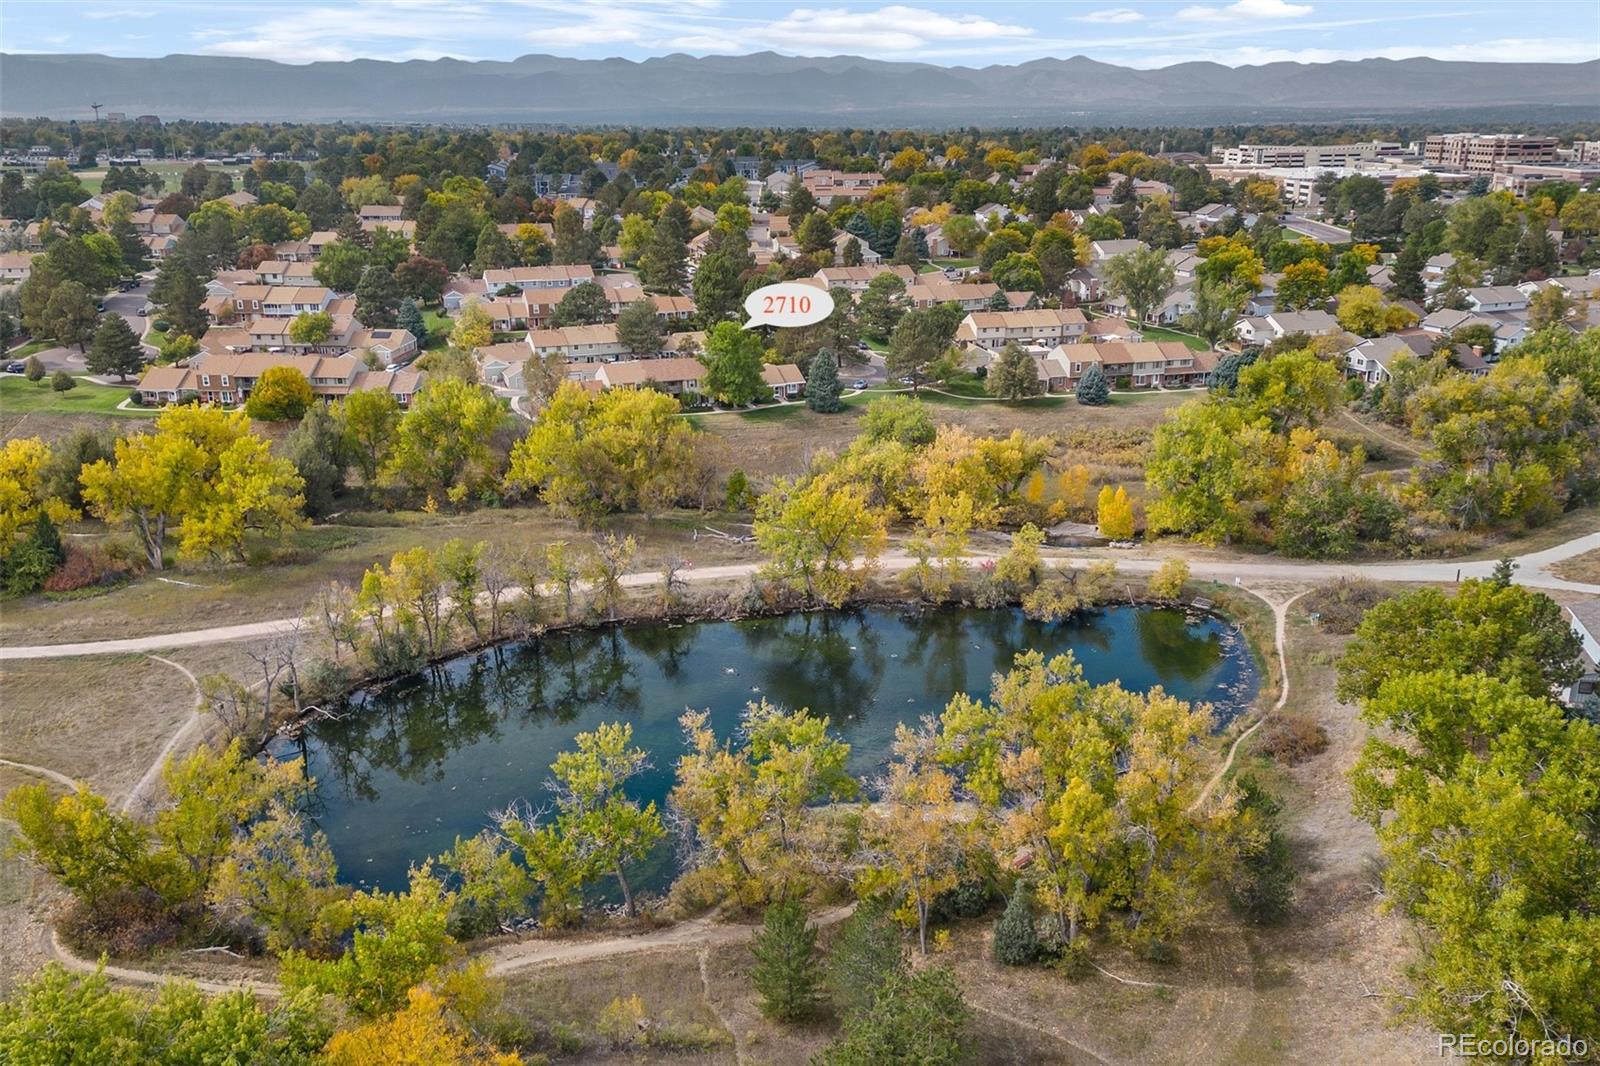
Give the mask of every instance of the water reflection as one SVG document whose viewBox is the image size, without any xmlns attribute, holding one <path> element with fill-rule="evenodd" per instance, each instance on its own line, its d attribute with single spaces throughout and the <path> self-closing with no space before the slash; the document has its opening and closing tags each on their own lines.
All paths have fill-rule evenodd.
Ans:
<svg viewBox="0 0 1600 1066">
<path fill-rule="evenodd" d="M 683 747 L 676 720 L 685 707 L 707 708 L 720 735 L 732 733 L 745 702 L 762 698 L 827 715 L 852 745 L 852 772 L 869 776 L 887 757 L 896 722 L 936 713 L 958 691 L 986 697 L 993 674 L 1008 669 L 1019 651 L 1075 652 L 1089 679 L 1144 690 L 1157 684 L 1184 699 L 1211 701 L 1224 722 L 1255 697 L 1255 671 L 1236 629 L 1211 619 L 1189 620 L 1176 610 L 1115 607 L 1058 626 L 1032 622 L 1013 610 L 945 610 L 906 613 L 879 608 L 694 625 L 648 625 L 565 632 L 464 657 L 379 692 L 357 693 L 337 709 L 339 717 L 308 728 L 300 749 L 318 783 L 316 814 L 346 875 L 357 882 L 402 885 L 407 865 L 482 827 L 486 812 L 519 798 L 539 800 L 550 762 L 578 733 L 610 719 L 631 721 L 637 743 L 654 754 L 654 767 L 632 783 L 639 798 L 661 801 L 670 787 L 673 764 Z"/>
</svg>

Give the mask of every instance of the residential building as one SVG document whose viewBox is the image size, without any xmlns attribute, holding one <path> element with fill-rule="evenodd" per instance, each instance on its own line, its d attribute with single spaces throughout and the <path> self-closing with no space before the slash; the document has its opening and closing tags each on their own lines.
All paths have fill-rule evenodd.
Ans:
<svg viewBox="0 0 1600 1066">
<path fill-rule="evenodd" d="M 328 402 L 357 392 L 379 389 L 390 392 L 402 406 L 407 405 L 426 380 L 424 373 L 405 370 L 369 371 L 361 360 L 352 355 L 333 356 L 222 352 L 195 356 L 187 367 L 153 367 L 146 371 L 137 387 L 142 402 L 152 404 L 177 402 L 189 393 L 197 394 L 201 402 L 231 406 L 243 404 L 262 375 L 272 367 L 289 366 L 301 371 L 310 383 L 314 395 Z"/>
<path fill-rule="evenodd" d="M 482 276 L 482 281 L 487 292 L 492 294 L 507 286 L 516 286 L 525 292 L 538 289 L 566 289 L 582 283 L 596 280 L 593 268 L 586 264 L 578 265 L 530 266 L 486 270 Z"/>
<path fill-rule="evenodd" d="M 894 273 L 909 285 L 918 278 L 915 268 L 903 265 L 891 266 L 879 264 L 871 266 L 831 266 L 820 269 L 813 276 L 827 288 L 842 287 L 856 295 L 864 292 L 872 279 L 882 273 Z"/>
<path fill-rule="evenodd" d="M 992 351 L 1011 343 L 1027 346 L 1053 348 L 1059 345 L 1076 343 L 1087 330 L 1087 319 L 1083 312 L 1076 309 L 1040 309 L 1021 311 L 980 311 L 969 313 L 958 326 L 955 339 L 958 345 L 968 348 L 976 347 Z"/>
<path fill-rule="evenodd" d="M 629 349 L 619 341 L 615 324 L 594 325 L 531 330 L 526 339 L 530 352 L 539 356 L 558 355 L 569 363 L 587 363 L 612 362 L 632 355 Z"/>
<path fill-rule="evenodd" d="M 1426 163 L 1476 173 L 1494 173 L 1501 165 L 1555 163 L 1558 158 L 1559 139 L 1554 137 L 1520 134 L 1483 134 L 1470 132 L 1429 135 L 1423 143 L 1423 158 Z"/>
<path fill-rule="evenodd" d="M 1217 353 L 1194 351 L 1182 342 L 1081 343 L 1059 346 L 1038 361 L 1039 374 L 1050 392 L 1074 388 L 1088 365 L 1098 364 L 1107 379 L 1120 387 L 1190 387 L 1202 384 L 1217 362 Z"/>
<path fill-rule="evenodd" d="M 1381 158 L 1401 158 L 1405 148 L 1398 142 L 1367 141 L 1349 144 L 1329 145 L 1277 145 L 1241 144 L 1235 148 L 1220 149 L 1219 162 L 1225 167 L 1272 167 L 1328 169 Z"/>
<path fill-rule="evenodd" d="M 928 308 L 951 302 L 959 304 L 965 311 L 979 311 L 989 309 L 991 300 L 1000 292 L 999 286 L 991 282 L 951 282 L 945 279 L 942 274 L 920 275 L 917 281 L 907 286 L 906 296 L 913 308 Z"/>
</svg>

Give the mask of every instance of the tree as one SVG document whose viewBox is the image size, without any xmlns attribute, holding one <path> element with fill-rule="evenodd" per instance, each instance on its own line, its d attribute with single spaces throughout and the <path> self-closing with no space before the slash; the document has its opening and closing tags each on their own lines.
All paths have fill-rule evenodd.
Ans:
<svg viewBox="0 0 1600 1066">
<path fill-rule="evenodd" d="M 291 320 L 289 327 L 289 339 L 297 344 L 315 347 L 326 343 L 332 335 L 333 327 L 333 317 L 325 311 L 301 313 Z"/>
<path fill-rule="evenodd" d="M 1037 931 L 1033 903 L 1034 891 L 1025 880 L 1018 878 L 1004 912 L 994 923 L 992 949 L 995 961 L 1008 966 L 1030 965 L 1039 959 L 1043 952 Z"/>
<path fill-rule="evenodd" d="M 164 262 L 151 293 L 152 302 L 160 309 L 160 317 L 170 323 L 172 332 L 199 338 L 205 333 L 210 318 L 204 308 L 205 292 L 198 278 L 183 257 L 171 256 Z"/>
<path fill-rule="evenodd" d="M 809 408 L 820 413 L 838 413 L 844 406 L 840 399 L 841 387 L 838 375 L 838 366 L 831 349 L 823 347 L 811 361 L 806 386 L 806 401 Z"/>
<path fill-rule="evenodd" d="M 336 496 L 344 490 L 346 470 L 350 462 L 350 450 L 338 419 L 327 405 L 314 403 L 305 412 L 300 423 L 285 441 L 286 451 L 304 485 L 305 509 L 307 514 L 314 518 L 325 516 L 333 510 Z"/>
<path fill-rule="evenodd" d="M 1278 354 L 1255 362 L 1240 371 L 1235 396 L 1244 406 L 1249 417 L 1266 417 L 1275 429 L 1282 432 L 1298 427 L 1314 427 L 1331 415 L 1340 402 L 1342 377 L 1337 366 L 1319 357 L 1313 349 L 1307 348 Z"/>
<path fill-rule="evenodd" d="M 663 208 L 654 225 L 650 242 L 641 259 L 641 278 L 648 287 L 669 293 L 681 293 L 687 280 L 687 241 L 691 225 L 688 207 L 681 200 L 673 199 Z"/>
<path fill-rule="evenodd" d="M 635 354 L 644 355 L 660 351 L 666 336 L 665 325 L 657 313 L 656 305 L 649 299 L 635 301 L 627 306 L 617 318 L 616 327 L 619 341 Z"/>
<path fill-rule="evenodd" d="M 1173 558 L 1165 561 L 1152 573 L 1147 586 L 1148 594 L 1153 598 L 1166 601 L 1175 601 L 1181 596 L 1183 588 L 1189 578 L 1190 572 L 1188 564 L 1182 559 Z"/>
<path fill-rule="evenodd" d="M 930 367 L 943 358 L 949 348 L 954 331 L 948 330 L 938 308 L 906 312 L 895 326 L 890 337 L 889 351 L 885 358 L 887 370 L 892 378 L 910 380 L 914 391 L 926 378 Z"/>
<path fill-rule="evenodd" d="M 1088 406 L 1103 406 L 1110 402 L 1110 388 L 1099 362 L 1091 362 L 1086 365 L 1075 389 L 1075 397 L 1078 403 Z"/>
<path fill-rule="evenodd" d="M 385 464 L 397 437 L 402 412 L 393 394 L 385 390 L 373 389 L 354 392 L 344 399 L 338 407 L 338 417 L 345 444 L 369 487 L 374 486 L 379 471 Z"/>
<path fill-rule="evenodd" d="M 422 255 L 413 255 L 394 268 L 395 279 L 406 296 L 426 304 L 438 303 L 450 272 L 443 262 Z"/>
<path fill-rule="evenodd" d="M 885 271 L 872 277 L 857 304 L 856 315 L 863 332 L 869 336 L 880 338 L 888 338 L 906 311 L 904 280 L 894 273 Z"/>
<path fill-rule="evenodd" d="M 612 722 L 575 737 L 576 752 L 562 752 L 550 766 L 557 805 L 556 830 L 586 858 L 592 876 L 603 873 L 616 876 L 629 917 L 637 914 L 625 866 L 647 856 L 665 834 L 654 801 L 642 806 L 622 792 L 628 780 L 650 768 L 648 754 L 632 745 L 632 725 Z"/>
<path fill-rule="evenodd" d="M 489 345 L 493 340 L 492 318 L 477 300 L 472 300 L 463 306 L 450 333 L 449 342 L 451 347 L 460 351 L 470 353 L 479 348 Z"/>
<path fill-rule="evenodd" d="M 1368 609 L 1339 663 L 1338 697 L 1346 702 L 1373 698 L 1387 680 L 1406 673 L 1444 671 L 1456 674 L 1480 673 L 1501 680 L 1532 696 L 1547 699 L 1553 691 L 1572 682 L 1580 673 L 1578 640 L 1559 606 L 1545 594 L 1520 586 L 1468 578 L 1453 596 L 1434 588 L 1412 590 Z"/>
<path fill-rule="evenodd" d="M 56 392 L 66 392 L 77 387 L 76 379 L 64 369 L 55 371 L 51 378 L 51 389 Z"/>
<path fill-rule="evenodd" d="M 416 340 L 419 348 L 425 346 L 429 338 L 429 331 L 424 317 L 414 300 L 408 296 L 401 302 L 396 319 L 396 325 L 410 333 Z"/>
<path fill-rule="evenodd" d="M 373 263 L 365 267 L 355 291 L 356 312 L 362 323 L 370 328 L 388 328 L 397 325 L 396 317 L 402 297 L 401 291 L 390 270 L 381 264 Z"/>
<path fill-rule="evenodd" d="M 600 324 L 610 319 L 610 299 L 603 286 L 591 281 L 572 286 L 563 294 L 552 315 L 552 323 L 558 327 Z M 647 301 L 638 301 L 642 303 L 654 309 Z"/>
<path fill-rule="evenodd" d="M 1213 349 L 1223 339 L 1232 335 L 1242 309 L 1249 295 L 1243 287 L 1219 282 L 1202 281 L 1193 288 L 1193 308 L 1183 319 L 1184 328 L 1204 338 Z"/>
<path fill-rule="evenodd" d="M 301 370 L 292 366 L 273 366 L 263 371 L 246 402 L 245 409 L 251 418 L 263 421 L 298 421 L 315 401 L 309 381 Z"/>
<path fill-rule="evenodd" d="M 796 482 L 781 478 L 757 501 L 754 534 L 758 546 L 768 558 L 767 572 L 774 579 L 803 592 L 808 600 L 819 600 L 832 606 L 841 606 L 865 579 L 884 542 L 886 518 L 868 505 L 864 489 L 857 484 L 833 485 L 827 478 L 813 477 Z M 859 570 L 854 563 L 859 555 L 865 566 Z"/>
<path fill-rule="evenodd" d="M 869 1006 L 848 1016 L 840 1038 L 818 1056 L 819 1066 L 875 1066 L 884 1062 L 910 1066 L 950 1066 L 966 1061 L 970 1053 L 969 1027 L 973 1016 L 950 969 L 937 965 L 906 974 L 891 974 Z"/>
<path fill-rule="evenodd" d="M 768 392 L 762 377 L 763 351 L 759 334 L 743 329 L 733 322 L 720 322 L 707 331 L 702 361 L 707 369 L 702 384 L 706 394 L 719 403 L 730 406 L 747 406 Z"/>
<path fill-rule="evenodd" d="M 93 374 L 116 374 L 122 380 L 143 367 L 143 356 L 138 337 L 120 314 L 109 314 L 104 316 L 96 330 L 93 345 L 87 356 L 87 367 Z"/>
<path fill-rule="evenodd" d="M 1078 937 L 1117 910 L 1124 918 L 1111 927 L 1128 942 L 1147 945 L 1171 938 L 1193 921 L 1212 873 L 1211 851 L 1227 840 L 1233 811 L 1226 796 L 1208 811 L 1197 801 L 1206 776 L 1196 744 L 1209 732 L 1210 714 L 1157 691 L 1143 696 L 1115 685 L 1091 686 L 1069 654 L 1047 662 L 1037 651 L 1018 656 L 1013 671 L 998 679 L 988 705 L 957 694 L 946 707 L 938 727 L 940 761 L 958 771 L 1001 849 L 1031 852 L 1035 899 L 1055 916 L 1059 938 L 1073 951 L 1085 950 Z"/>
<path fill-rule="evenodd" d="M 472 271 L 477 275 L 491 269 L 503 269 L 514 265 L 517 257 L 507 236 L 492 222 L 485 222 L 478 234 L 471 264 Z"/>
<path fill-rule="evenodd" d="M 1562 324 L 1576 308 L 1575 302 L 1559 287 L 1547 284 L 1534 293 L 1529 302 L 1528 328 L 1532 331 L 1538 331 Z"/>
<path fill-rule="evenodd" d="M 1315 259 L 1305 259 L 1291 264 L 1284 268 L 1277 290 L 1279 305 L 1286 310 L 1310 308 L 1321 304 L 1326 300 L 1329 274 L 1327 267 Z"/>
<path fill-rule="evenodd" d="M 1373 285 L 1351 285 L 1340 291 L 1337 300 L 1336 316 L 1341 328 L 1361 336 L 1370 337 L 1415 325 L 1417 320 L 1415 315 L 1403 307 L 1385 302 L 1381 292 Z"/>
<path fill-rule="evenodd" d="M 518 1066 L 524 1061 L 515 1054 L 497 1052 L 493 1046 L 465 1027 L 436 992 L 426 987 L 414 987 L 406 993 L 407 1003 L 402 1009 L 351 1029 L 336 1032 L 326 1044 L 323 1061 L 329 1066 Z"/>
<path fill-rule="evenodd" d="M 369 251 L 356 244 L 342 240 L 338 240 L 325 245 L 313 268 L 313 275 L 318 283 L 336 292 L 345 293 L 354 292 L 360 284 L 371 262 Z"/>
<path fill-rule="evenodd" d="M 1097 522 L 1101 535 L 1113 541 L 1125 541 L 1131 539 L 1136 529 L 1132 504 L 1124 487 L 1119 486 L 1114 490 L 1107 485 L 1102 487 L 1097 500 Z"/>
<path fill-rule="evenodd" d="M 1173 266 L 1168 262 L 1164 251 L 1153 248 L 1140 248 L 1111 258 L 1103 265 L 1108 291 L 1127 302 L 1134 321 L 1140 323 L 1147 321 L 1151 312 L 1161 304 L 1171 290 L 1175 275 Z"/>
<path fill-rule="evenodd" d="M 896 730 L 894 752 L 881 797 L 864 825 L 865 852 L 857 886 L 866 895 L 884 893 L 897 905 L 897 915 L 908 924 L 916 924 L 921 954 L 928 953 L 927 932 L 932 901 L 958 883 L 965 853 L 964 829 L 956 815 L 955 777 L 937 761 L 932 732 L 916 732 L 900 722 Z"/>
<path fill-rule="evenodd" d="M 59 283 L 49 297 L 43 319 L 45 331 L 63 346 L 77 345 L 82 352 L 94 336 L 98 314 L 94 300 L 84 286 L 75 281 L 66 280 Z"/>
<path fill-rule="evenodd" d="M 485 387 L 452 378 L 432 382 L 415 396 L 409 409 L 400 421 L 393 448 L 382 475 L 417 491 L 442 494 L 451 502 L 459 505 L 476 486 L 491 478 L 491 435 L 506 415 L 501 402 Z"/>
<path fill-rule="evenodd" d="M 707 320 L 713 322 L 726 319 L 736 313 L 740 306 L 741 292 L 739 269 L 731 253 L 716 251 L 704 256 L 696 269 L 693 281 L 693 294 L 696 307 Z"/>
<path fill-rule="evenodd" d="M 906 971 L 907 965 L 902 933 L 890 920 L 887 907 L 875 900 L 866 900 L 857 904 L 852 914 L 843 922 L 830 950 L 823 977 L 829 999 L 836 1010 L 846 1015 L 868 1007 L 889 979 Z"/>
<path fill-rule="evenodd" d="M 986 384 L 990 394 L 1008 400 L 1014 401 L 1042 394 L 1044 384 L 1040 379 L 1032 357 L 1014 343 L 1008 343 L 990 368 Z"/>
<path fill-rule="evenodd" d="M 755 963 L 752 970 L 752 980 L 761 997 L 762 1012 L 781 1021 L 796 1022 L 812 1017 L 820 1005 L 820 976 L 815 956 L 816 930 L 808 925 L 804 909 L 797 901 L 785 900 L 769 905 L 764 915 L 762 928 L 751 943 Z"/>
<path fill-rule="evenodd" d="M 679 416 L 679 404 L 673 397 L 651 389 L 618 389 L 594 395 L 572 382 L 563 382 L 544 404 L 527 435 L 513 446 L 505 484 L 513 490 L 536 489 L 553 510 L 587 523 L 611 512 L 637 510 L 652 514 L 677 501 L 685 490 L 688 474 L 697 467 L 695 429 Z"/>
<path fill-rule="evenodd" d="M 248 529 L 274 536 L 300 523 L 300 481 L 288 461 L 270 457 L 266 442 L 250 433 L 248 415 L 242 411 L 227 413 L 215 408 L 185 405 L 165 408 L 156 420 L 153 432 L 120 438 L 115 445 L 115 461 L 99 460 L 82 468 L 83 498 L 94 513 L 108 522 L 132 526 L 152 570 L 163 569 L 163 551 L 170 528 L 180 533 L 182 555 L 191 556 L 230 547 L 237 552 Z"/>
</svg>

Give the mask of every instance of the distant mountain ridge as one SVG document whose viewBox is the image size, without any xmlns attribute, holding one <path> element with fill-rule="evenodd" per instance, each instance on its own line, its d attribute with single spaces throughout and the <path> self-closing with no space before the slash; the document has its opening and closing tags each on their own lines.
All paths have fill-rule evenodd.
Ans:
<svg viewBox="0 0 1600 1066">
<path fill-rule="evenodd" d="M 891 122 L 910 124 L 1045 124 L 1288 121 L 1347 116 L 1544 108 L 1600 114 L 1600 60 L 1578 64 L 1450 62 L 1427 59 L 1345 61 L 1315 64 L 1280 63 L 1234 68 L 1199 61 L 1146 71 L 1075 57 L 977 68 L 872 60 L 856 57 L 790 57 L 768 52 L 753 55 L 586 60 L 532 54 L 510 61 L 345 61 L 292 65 L 247 58 L 177 55 L 155 58 L 117 58 L 98 55 L 0 54 L 0 115 L 89 118 L 91 101 L 131 115 L 222 120 L 761 124 L 830 126 Z"/>
</svg>

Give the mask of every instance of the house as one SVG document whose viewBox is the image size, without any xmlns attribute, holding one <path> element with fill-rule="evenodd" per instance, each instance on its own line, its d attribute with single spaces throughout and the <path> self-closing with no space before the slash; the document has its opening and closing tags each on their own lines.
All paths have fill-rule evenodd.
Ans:
<svg viewBox="0 0 1600 1066">
<path fill-rule="evenodd" d="M 945 280 L 942 274 L 919 275 L 917 281 L 907 286 L 906 296 L 912 308 L 928 308 L 951 302 L 958 303 L 964 311 L 988 310 L 992 300 L 1000 291 L 999 286 L 991 282 L 952 282 Z"/>
<path fill-rule="evenodd" d="M 1217 353 L 1196 351 L 1181 342 L 1083 343 L 1059 346 L 1044 357 L 1040 375 L 1052 391 L 1074 388 L 1088 366 L 1098 364 L 1106 378 L 1122 387 L 1191 387 L 1204 384 L 1207 376 L 1216 367 Z"/>
<path fill-rule="evenodd" d="M 258 197 L 246 190 L 239 190 L 219 198 L 221 201 L 241 210 L 246 207 L 255 205 L 259 202 Z"/>
<path fill-rule="evenodd" d="M 1523 311 L 1529 307 L 1529 298 L 1521 289 L 1511 286 L 1471 287 L 1464 291 L 1464 297 L 1471 311 L 1482 312 Z"/>
<path fill-rule="evenodd" d="M 804 392 L 805 378 L 795 364 L 766 364 L 762 370 L 762 379 L 772 390 L 774 400 L 780 401 L 796 399 Z"/>
<path fill-rule="evenodd" d="M 1237 209 L 1229 205 L 1209 203 L 1190 213 L 1185 221 L 1188 227 L 1203 234 L 1237 214 Z"/>
<path fill-rule="evenodd" d="M 1120 318 L 1108 316 L 1101 316 L 1088 320 L 1083 341 L 1096 343 L 1126 343 L 1143 341 L 1143 333 L 1135 326 Z"/>
<path fill-rule="evenodd" d="M 1135 239 L 1107 240 L 1091 241 L 1090 247 L 1091 253 L 1091 262 L 1099 263 L 1129 252 L 1146 249 L 1148 246 L 1142 241 Z"/>
<path fill-rule="evenodd" d="M 648 298 L 656 305 L 658 318 L 668 322 L 688 320 L 696 314 L 696 306 L 691 296 L 653 295 Z"/>
<path fill-rule="evenodd" d="M 864 292 L 873 278 L 883 273 L 894 273 L 909 285 L 918 278 L 914 267 L 902 265 L 890 266 L 880 264 L 872 266 L 831 266 L 820 269 L 813 276 L 827 288 L 843 287 L 855 295 Z"/>
<path fill-rule="evenodd" d="M 1391 334 L 1374 338 L 1365 339 L 1344 351 L 1345 367 L 1348 376 L 1363 380 L 1369 385 L 1381 384 L 1392 379 L 1392 365 L 1398 358 L 1415 356 L 1414 349 L 1401 338 Z"/>
<path fill-rule="evenodd" d="M 596 368 L 594 379 L 603 388 L 636 387 L 655 387 L 672 394 L 698 395 L 706 372 L 705 367 L 695 358 L 673 357 L 653 360 L 631 360 L 607 363 Z"/>
<path fill-rule="evenodd" d="M 1150 310 L 1147 317 L 1147 324 L 1175 325 L 1184 316 L 1194 312 L 1194 293 L 1192 287 L 1184 286 L 1175 288 L 1168 292 L 1160 305 Z M 1107 312 L 1125 318 L 1131 317 L 1132 309 L 1124 297 L 1114 297 L 1106 301 L 1104 306 Z"/>
<path fill-rule="evenodd" d="M 611 362 L 632 355 L 631 351 L 619 341 L 615 324 L 597 325 L 531 330 L 526 339 L 530 352 L 537 356 L 558 355 L 569 363 Z"/>
<path fill-rule="evenodd" d="M 257 297 L 258 286 L 244 286 L 234 293 L 235 310 L 241 314 L 247 311 L 267 316 L 293 317 L 301 314 L 328 310 L 334 294 L 330 289 L 318 285 L 308 286 L 267 286 Z M 242 305 L 248 300 L 248 308 Z"/>
<path fill-rule="evenodd" d="M 837 202 L 858 200 L 863 199 L 884 182 L 883 175 L 876 173 L 814 169 L 807 171 L 800 176 L 804 186 L 823 205 L 830 206 Z"/>
<path fill-rule="evenodd" d="M 258 264 L 254 273 L 256 282 L 263 285 L 313 286 L 317 284 L 313 270 L 315 265 L 309 261 L 295 261 L 274 259 L 264 261 Z"/>
<path fill-rule="evenodd" d="M 1439 253 L 1429 258 L 1419 273 L 1428 292 L 1436 291 L 1442 284 L 1444 276 L 1457 263 L 1452 253 Z"/>
<path fill-rule="evenodd" d="M 874 250 L 864 241 L 847 231 L 842 230 L 833 237 L 833 247 L 835 258 L 842 262 L 844 258 L 846 249 L 852 241 L 856 242 L 860 250 L 862 265 L 871 266 L 877 265 L 883 262 L 883 256 Z"/>
<path fill-rule="evenodd" d="M 955 253 L 943 231 L 942 225 L 935 225 L 924 229 L 924 235 L 930 258 L 951 258 Z"/>
<path fill-rule="evenodd" d="M 1471 325 L 1484 325 L 1495 330 L 1500 323 L 1486 315 L 1481 315 L 1470 311 L 1442 308 L 1430 313 L 1422 319 L 1419 325 L 1423 331 L 1433 334 L 1452 334 Z"/>
<path fill-rule="evenodd" d="M 176 235 L 182 233 L 187 227 L 185 220 L 176 214 L 156 212 L 152 207 L 130 212 L 129 219 L 136 233 L 144 235 Z"/>
<path fill-rule="evenodd" d="M 1008 208 L 998 203 L 991 202 L 981 205 L 974 211 L 973 216 L 980 226 L 999 228 L 999 224 L 1003 223 L 1010 212 Z"/>
<path fill-rule="evenodd" d="M 20 283 L 28 278 L 31 272 L 31 264 L 34 254 L 29 252 L 9 252 L 0 254 L 0 284 Z"/>
<path fill-rule="evenodd" d="M 364 223 L 368 221 L 388 220 L 397 222 L 401 220 L 404 209 L 399 205 L 366 204 L 358 210 L 357 216 L 358 220 Z"/>
<path fill-rule="evenodd" d="M 381 389 L 390 392 L 402 406 L 407 405 L 426 380 L 421 371 L 371 371 L 354 355 L 335 356 L 221 352 L 216 354 L 204 353 L 191 359 L 189 367 L 151 367 L 136 387 L 143 403 L 155 404 L 177 402 L 187 393 L 197 394 L 201 402 L 231 406 L 243 403 L 264 372 L 272 367 L 289 366 L 301 371 L 310 383 L 314 395 L 328 402 L 357 392 Z"/>
<path fill-rule="evenodd" d="M 457 312 L 467 303 L 473 300 L 483 300 L 489 296 L 490 291 L 481 278 L 472 278 L 452 277 L 446 283 L 442 292 L 442 303 L 445 309 L 451 312 Z"/>
<path fill-rule="evenodd" d="M 507 286 L 516 286 L 525 292 L 536 289 L 566 289 L 582 283 L 595 280 L 593 268 L 587 264 L 577 265 L 531 266 L 486 270 L 481 277 L 487 293 L 495 293 Z"/>
<path fill-rule="evenodd" d="M 1338 335 L 1342 331 L 1335 317 L 1327 312 L 1318 310 L 1276 312 L 1260 318 L 1251 316 L 1241 318 L 1235 326 L 1235 335 L 1246 344 L 1265 344 L 1292 333 L 1299 333 L 1313 337 Z"/>
<path fill-rule="evenodd" d="M 417 223 L 413 220 L 391 219 L 363 219 L 360 223 L 361 229 L 365 232 L 370 234 L 381 230 L 401 236 L 409 242 L 415 243 Z"/>
<path fill-rule="evenodd" d="M 958 326 L 955 338 L 957 344 L 966 348 L 976 347 L 992 351 L 1011 343 L 1049 348 L 1077 342 L 1087 330 L 1087 319 L 1082 311 L 1075 309 L 1041 309 L 1026 311 L 985 311 L 969 313 Z"/>
</svg>

